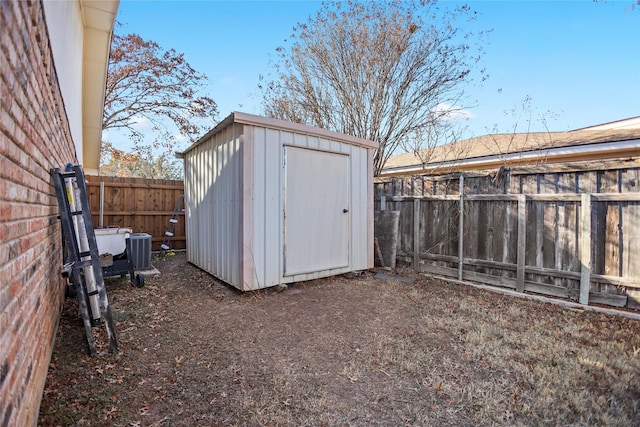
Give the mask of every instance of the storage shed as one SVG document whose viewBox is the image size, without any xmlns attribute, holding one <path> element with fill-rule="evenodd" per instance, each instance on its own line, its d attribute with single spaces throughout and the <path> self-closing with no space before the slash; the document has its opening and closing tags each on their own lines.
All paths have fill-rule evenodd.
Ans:
<svg viewBox="0 0 640 427">
<path fill-rule="evenodd" d="M 185 199 L 188 261 L 218 278 L 243 291 L 340 274 L 373 267 L 373 153 L 379 144 L 370 141 L 322 129 L 235 111 L 183 153 L 185 172 Z"/>
</svg>

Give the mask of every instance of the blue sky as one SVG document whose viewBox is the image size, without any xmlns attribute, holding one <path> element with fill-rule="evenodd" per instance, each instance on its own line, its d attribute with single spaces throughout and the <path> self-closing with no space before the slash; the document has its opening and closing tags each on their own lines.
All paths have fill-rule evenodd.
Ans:
<svg viewBox="0 0 640 427">
<path fill-rule="evenodd" d="M 640 5 L 632 9 L 633 0 L 599 2 L 577 0 L 573 1 L 468 1 L 479 14 L 477 25 L 478 29 L 493 29 L 484 48 L 483 64 L 490 78 L 481 85 L 467 86 L 468 126 L 467 137 L 485 134 L 493 131 L 510 132 L 516 120 L 521 130 L 526 124 L 524 119 L 514 119 L 508 112 L 519 106 L 527 95 L 531 98 L 532 131 L 545 130 L 538 117 L 546 115 L 549 130 L 569 130 L 640 115 Z M 196 69 L 209 77 L 208 93 L 219 104 L 220 120 L 233 111 L 261 114 L 258 76 L 269 74 L 269 61 L 298 22 L 304 22 L 320 8 L 320 2 L 312 1 L 149 1 L 121 0 L 117 19 L 125 25 L 116 31 L 123 34 L 133 32 L 159 43 L 163 48 L 185 53 L 187 61 Z M 443 2 L 453 6 L 457 2 Z M 555 118 L 545 114 L 548 110 Z"/>
</svg>

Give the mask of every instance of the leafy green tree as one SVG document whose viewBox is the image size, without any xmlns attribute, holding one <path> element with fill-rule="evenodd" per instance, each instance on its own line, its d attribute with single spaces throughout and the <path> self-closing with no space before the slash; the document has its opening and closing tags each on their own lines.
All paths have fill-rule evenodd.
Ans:
<svg viewBox="0 0 640 427">
<path fill-rule="evenodd" d="M 374 158 L 375 174 L 379 174 L 388 158 L 397 150 L 424 153 L 426 146 L 450 142 L 437 138 L 421 138 L 425 135 L 459 135 L 446 129 L 452 125 L 451 117 L 461 109 L 459 105 L 464 97 L 463 86 L 472 79 L 472 71 L 481 58 L 481 45 L 485 32 L 477 34 L 463 30 L 468 22 L 476 19 L 471 7 L 441 8 L 436 1 L 373 1 L 359 2 L 350 0 L 345 3 L 336 2 L 324 3 L 316 16 L 294 28 L 288 45 L 277 49 L 274 76 L 271 80 L 263 78 L 260 86 L 263 92 L 265 113 L 269 116 L 320 127 L 376 141 L 381 145 Z"/>
</svg>

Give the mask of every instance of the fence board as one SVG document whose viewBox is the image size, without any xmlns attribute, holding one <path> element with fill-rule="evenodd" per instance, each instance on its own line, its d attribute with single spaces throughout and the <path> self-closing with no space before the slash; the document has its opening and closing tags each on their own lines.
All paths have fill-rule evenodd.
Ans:
<svg viewBox="0 0 640 427">
<path fill-rule="evenodd" d="M 535 293 L 547 295 L 562 298 L 566 298 L 577 299 L 575 298 L 571 298 L 569 291 L 565 288 L 560 287 L 553 285 L 536 282 L 527 281 L 525 284 L 525 291 Z"/>
<path fill-rule="evenodd" d="M 622 268 L 621 275 L 624 277 L 640 277 L 640 263 L 632 261 L 638 258 L 640 251 L 640 203 L 636 202 L 632 203 L 631 202 L 622 206 L 622 216 L 623 220 L 622 229 L 623 238 L 621 259 L 622 261 Z M 637 169 L 624 169 L 621 174 L 621 192 L 640 196 L 640 171 Z M 640 309 L 640 289 L 628 290 L 628 307 L 636 309 Z"/>
<path fill-rule="evenodd" d="M 98 224 L 100 208 L 100 183 L 104 182 L 103 225 L 107 227 L 131 227 L 135 233 L 146 233 L 152 236 L 152 250 L 159 251 L 169 220 L 179 196 L 184 193 L 183 181 L 161 180 L 150 180 L 138 178 L 127 178 L 100 176 L 87 176 L 88 184 L 89 200 L 94 224 Z M 174 249 L 186 249 L 186 243 L 184 213 L 181 211 L 170 246 Z"/>
<path fill-rule="evenodd" d="M 563 264 L 564 256 L 564 249 L 563 245 L 566 241 L 567 236 L 565 222 L 566 207 L 564 202 L 558 202 L 556 205 L 556 211 L 554 232 L 558 243 L 554 245 L 554 268 L 557 270 L 562 270 L 564 266 Z M 560 287 L 567 287 L 565 282 L 564 284 L 562 279 L 555 278 L 553 282 L 554 285 Z"/>
<path fill-rule="evenodd" d="M 622 224 L 623 236 L 622 242 L 623 252 L 621 259 L 622 261 L 622 267 L 621 276 L 626 277 L 640 277 L 640 262 L 637 262 L 640 252 L 640 204 L 636 202 L 623 207 L 623 213 L 624 223 Z M 640 309 L 640 288 L 629 292 L 629 308 Z"/>
<path fill-rule="evenodd" d="M 604 243 L 604 264 L 602 274 L 609 275 L 621 275 L 620 262 L 620 227 L 621 223 L 620 208 L 619 204 L 607 203 L 604 224 L 604 235 L 607 237 Z"/>
<path fill-rule="evenodd" d="M 385 194 L 393 200 L 391 208 L 400 211 L 400 242 L 399 260 L 419 265 L 420 271 L 458 278 L 458 267 L 462 266 L 462 276 L 468 280 L 527 291 L 597 303 L 640 309 L 640 224 L 640 167 L 626 169 L 591 171 L 568 171 L 509 175 L 499 184 L 486 177 L 464 177 L 464 222 L 460 231 L 458 207 L 460 202 L 458 176 L 418 178 L 397 183 L 390 193 L 388 184 L 378 184 L 375 194 Z M 458 235 L 461 231 L 464 236 L 462 264 L 459 259 Z M 581 237 L 581 227 L 584 222 L 586 228 Z M 581 255 L 583 246 L 589 253 Z M 585 285 L 580 289 L 581 276 Z M 584 191 L 595 192 L 585 196 Z M 419 260 L 413 258 L 419 251 Z"/>
<path fill-rule="evenodd" d="M 423 240 L 418 237 L 421 235 L 420 228 L 420 210 L 420 199 L 413 199 L 413 237 L 414 235 L 413 244 L 413 266 L 416 271 L 420 270 L 419 269 L 421 247 L 421 240 Z"/>
<path fill-rule="evenodd" d="M 495 286 L 505 287 L 507 288 L 514 289 L 516 288 L 516 284 L 514 280 L 508 278 L 487 274 L 471 271 L 463 271 L 463 280 L 467 280 Z"/>
<path fill-rule="evenodd" d="M 420 264 L 420 271 L 432 274 L 439 275 L 447 277 L 457 277 L 458 272 L 457 268 L 446 267 L 438 265 L 424 264 Z"/>
<path fill-rule="evenodd" d="M 458 230 L 460 230 L 458 234 L 458 246 L 457 250 L 458 262 L 458 279 L 462 281 L 464 266 L 464 253 L 465 235 L 464 231 L 465 217 L 464 192 L 465 194 L 464 183 L 464 177 L 462 174 L 459 179 L 459 192 L 460 192 L 457 212 L 458 216 Z"/>
<path fill-rule="evenodd" d="M 527 203 L 524 195 L 520 195 L 518 202 L 517 252 L 517 281 L 516 288 L 518 292 L 524 292 L 524 287 L 525 277 L 526 253 L 527 235 L 526 230 L 527 220 L 526 209 Z"/>
</svg>

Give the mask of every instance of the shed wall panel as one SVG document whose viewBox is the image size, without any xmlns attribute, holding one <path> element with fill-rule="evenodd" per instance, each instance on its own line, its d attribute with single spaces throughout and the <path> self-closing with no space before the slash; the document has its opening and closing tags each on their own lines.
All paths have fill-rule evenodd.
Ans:
<svg viewBox="0 0 640 427">
<path fill-rule="evenodd" d="M 264 216 L 265 224 L 264 228 L 265 238 L 265 273 L 264 282 L 267 287 L 280 283 L 282 267 L 282 215 L 281 211 L 282 201 L 282 182 L 281 178 L 282 170 L 282 131 L 267 128 L 264 133 L 265 155 L 265 174 L 263 178 L 263 190 L 265 194 Z"/>
<path fill-rule="evenodd" d="M 350 146 L 351 150 L 350 156 L 351 160 L 351 213 L 351 238 L 350 247 L 353 248 L 352 253 L 352 264 L 354 268 L 359 270 L 365 268 L 367 255 L 367 222 L 368 217 L 367 204 L 367 176 L 362 174 L 366 172 L 366 167 L 367 155 L 366 150 L 361 150 L 356 147 Z"/>
<path fill-rule="evenodd" d="M 239 252 L 241 214 L 240 209 L 239 173 L 241 169 L 240 144 L 242 126 L 234 124 L 218 134 L 214 135 L 187 153 L 185 165 L 187 179 L 185 183 L 185 192 L 187 196 L 187 245 L 189 261 L 224 281 L 240 288 L 240 261 Z"/>
<path fill-rule="evenodd" d="M 238 258 L 240 261 L 240 270 L 241 274 L 240 283 L 243 290 L 257 289 L 257 282 L 253 251 L 254 243 L 253 206 L 253 201 L 255 196 L 254 177 L 254 150 L 253 135 L 243 133 L 240 142 L 241 167 L 240 176 L 240 190 L 241 195 L 240 208 L 241 213 L 240 218 L 240 231 L 241 237 L 238 249 Z"/>
<path fill-rule="evenodd" d="M 252 135 L 253 155 L 253 165 L 247 165 L 247 168 L 253 168 L 254 173 L 251 179 L 249 186 L 253 187 L 254 194 L 251 212 L 252 216 L 249 219 L 253 225 L 253 230 L 252 247 L 244 249 L 250 252 L 250 256 L 251 260 L 254 264 L 254 269 L 255 277 L 252 278 L 251 284 L 256 288 L 260 288 L 265 283 L 267 254 L 265 253 L 266 241 L 267 223 L 265 213 L 266 199 L 267 201 L 264 178 L 266 175 L 266 129 L 262 128 L 258 128 L 251 132 L 245 130 L 245 135 Z M 249 178 L 245 173 L 244 177 Z"/>
</svg>

